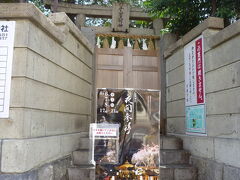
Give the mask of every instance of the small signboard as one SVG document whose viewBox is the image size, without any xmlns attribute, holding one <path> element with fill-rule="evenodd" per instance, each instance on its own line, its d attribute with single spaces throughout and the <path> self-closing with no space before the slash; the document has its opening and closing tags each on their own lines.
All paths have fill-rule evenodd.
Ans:
<svg viewBox="0 0 240 180">
<path fill-rule="evenodd" d="M 198 133 L 200 133 L 205 134 L 206 132 L 205 115 L 205 105 L 198 105 L 196 106 L 192 106 L 186 107 L 186 124 L 187 132 Z"/>
<path fill-rule="evenodd" d="M 204 46 L 203 37 L 202 35 L 197 38 L 188 44 L 184 48 L 184 56 L 185 78 L 185 99 L 186 121 L 186 133 L 197 133 L 206 134 L 206 124 L 205 101 L 205 82 L 204 59 Z"/>
<path fill-rule="evenodd" d="M 205 102 L 205 82 L 204 72 L 205 74 L 204 67 L 204 56 L 203 37 L 201 36 L 195 40 L 186 45 L 184 49 L 184 56 L 185 76 L 185 105 L 188 106 L 200 104 L 204 104 Z"/>
<path fill-rule="evenodd" d="M 13 50 L 14 42 L 15 26 L 15 22 L 13 21 L 0 21 L 0 118 L 8 118 L 9 116 L 10 93 L 11 80 L 12 68 Z"/>
<path fill-rule="evenodd" d="M 93 123 L 91 124 L 90 125 L 90 136 L 91 138 L 100 139 L 104 138 L 107 139 L 117 138 L 118 140 L 119 132 L 119 124 L 113 124 L 101 123 L 103 124 L 97 123 Z"/>
<path fill-rule="evenodd" d="M 119 124 L 103 123 L 94 123 L 90 124 L 90 129 L 91 149 L 92 153 L 91 154 L 91 158 L 90 162 L 93 164 L 116 164 L 118 161 L 119 141 L 118 143 L 119 137 Z"/>
</svg>

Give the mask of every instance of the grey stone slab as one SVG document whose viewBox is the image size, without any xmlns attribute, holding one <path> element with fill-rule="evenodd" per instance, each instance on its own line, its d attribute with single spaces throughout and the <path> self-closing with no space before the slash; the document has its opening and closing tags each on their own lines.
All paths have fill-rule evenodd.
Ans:
<svg viewBox="0 0 240 180">
<path fill-rule="evenodd" d="M 78 150 L 80 151 L 75 151 L 72 153 L 73 157 L 73 164 L 76 165 L 88 165 L 90 164 L 89 157 L 90 157 L 89 154 L 89 150 Z"/>
<path fill-rule="evenodd" d="M 174 180 L 174 169 L 172 168 L 164 167 L 160 167 L 160 176 L 161 180 Z"/>
<path fill-rule="evenodd" d="M 239 34 L 240 25 L 240 21 L 238 21 L 230 25 L 224 29 L 222 31 L 211 38 L 209 44 L 212 47 L 214 47 L 225 41 L 226 41 L 234 36 L 237 36 L 235 35 Z"/>
<path fill-rule="evenodd" d="M 172 71 L 168 72 L 166 76 L 166 83 L 167 87 L 171 86 L 184 81 L 184 65 L 178 67 Z"/>
<path fill-rule="evenodd" d="M 197 168 L 193 167 L 178 167 L 180 168 L 175 168 L 174 171 L 174 180 L 197 180 Z"/>
<path fill-rule="evenodd" d="M 216 137 L 229 138 L 240 138 L 240 114 L 226 114 L 224 115 L 213 115 L 207 116 L 207 128 L 208 136 Z"/>
<path fill-rule="evenodd" d="M 240 156 L 240 150 L 239 152 L 240 147 L 240 143 L 239 139 L 221 138 L 215 138 L 214 143 L 215 159 L 216 161 L 224 163 L 232 166 L 239 167 L 240 167 L 240 160 L 239 162 Z"/>
<path fill-rule="evenodd" d="M 177 100 L 179 101 L 175 101 L 167 103 L 167 116 L 170 117 L 184 117 L 185 115 L 185 101 L 183 100 Z"/>
<path fill-rule="evenodd" d="M 189 162 L 189 154 L 190 156 L 189 152 L 188 152 L 184 150 L 161 150 L 160 153 L 160 158 L 161 156 L 160 161 L 161 165 L 178 164 L 188 164 Z"/>
<path fill-rule="evenodd" d="M 0 174 L 0 179 L 3 180 L 38 180 L 38 178 L 37 171 L 31 171 L 29 172 L 28 172 L 20 174 Z"/>
<path fill-rule="evenodd" d="M 210 137 L 193 136 L 183 135 L 179 135 L 179 136 L 183 141 L 183 147 L 184 149 L 189 151 L 193 156 L 198 156 L 208 158 L 214 158 L 214 139 Z"/>
<path fill-rule="evenodd" d="M 208 93 L 206 98 L 207 110 L 207 114 L 215 114 L 213 115 L 220 114 L 229 114 L 231 113 L 236 114 L 240 112 L 240 95 L 239 97 L 240 88 L 238 87 L 239 88 L 235 88 L 218 92 L 209 94 Z"/>
<path fill-rule="evenodd" d="M 42 164 L 50 159 L 54 160 L 54 158 L 57 159 L 62 156 L 60 146 L 61 142 L 60 141 L 60 137 L 58 136 L 53 136 L 49 137 L 32 139 L 17 140 L 19 139 L 9 140 L 4 140 L 2 146 L 2 162 L 1 171 L 5 173 L 22 173 L 30 170 Z"/>
<path fill-rule="evenodd" d="M 78 167 L 74 167 L 72 168 L 68 168 L 68 176 L 69 180 L 94 180 L 95 178 L 95 169 L 89 168 L 82 168 Z"/>
<path fill-rule="evenodd" d="M 206 73 L 206 91 L 207 93 L 219 91 L 237 87 L 240 86 L 240 80 L 239 76 L 240 72 L 240 61 L 238 61 L 236 62 L 231 64 L 220 68 L 210 72 Z M 240 54 L 239 57 L 240 59 Z"/>
<path fill-rule="evenodd" d="M 53 163 L 53 164 L 54 180 L 68 180 L 68 177 L 67 170 L 71 165 L 71 157 L 67 157 L 67 158 L 60 160 L 57 161 Z"/>
<path fill-rule="evenodd" d="M 174 117 L 172 118 L 167 118 L 167 132 L 169 133 L 184 134 L 185 134 L 185 117 Z"/>
<path fill-rule="evenodd" d="M 82 138 L 81 138 L 79 146 L 79 149 L 89 149 L 90 147 L 90 139 L 86 137 Z"/>
<path fill-rule="evenodd" d="M 73 151 L 77 150 L 79 147 L 80 140 L 81 138 L 81 134 L 79 133 L 75 133 L 77 134 L 72 134 L 66 135 L 61 137 L 61 152 L 64 154 L 69 154 Z"/>
<path fill-rule="evenodd" d="M 87 47 L 90 52 L 93 52 L 94 50 L 94 46 L 89 42 L 87 37 L 84 36 L 84 35 L 75 24 L 71 21 L 69 17 L 64 13 L 65 11 L 58 13 L 53 13 L 49 15 L 49 19 L 57 26 L 61 27 L 63 23 L 64 24 L 65 24 L 74 35 L 75 36 L 77 37 L 78 41 L 82 42 Z"/>
<path fill-rule="evenodd" d="M 198 180 L 222 180 L 223 170 L 223 165 L 222 163 L 218 163 L 215 161 L 208 159 L 201 158 L 197 157 L 191 157 L 191 163 L 198 168 Z M 225 179 L 228 180 L 230 179 Z"/>
<path fill-rule="evenodd" d="M 50 164 L 50 165 L 42 167 L 38 172 L 38 180 L 53 180 L 54 176 L 53 167 L 54 166 Z"/>
<path fill-rule="evenodd" d="M 189 165 L 168 165 L 164 166 L 160 166 L 160 179 L 163 180 L 196 180 L 197 178 L 197 168 Z"/>
<path fill-rule="evenodd" d="M 174 136 L 161 136 L 160 138 L 161 144 L 160 148 L 163 149 L 182 149 L 182 147 L 183 143 L 181 139 Z"/>
<path fill-rule="evenodd" d="M 183 49 L 180 49 L 177 51 L 171 56 L 166 60 L 166 72 L 168 72 L 184 64 L 184 53 Z"/>
<path fill-rule="evenodd" d="M 185 86 L 184 82 L 168 87 L 166 90 L 167 96 L 167 102 L 169 102 L 177 100 L 184 99 L 185 97 Z"/>
<path fill-rule="evenodd" d="M 234 62 L 239 61 L 240 54 L 239 47 L 239 43 L 240 37 L 239 35 L 235 37 L 227 41 L 226 41 L 213 49 L 212 49 L 205 54 L 205 72 L 208 72 L 216 69 L 223 66 L 230 64 Z"/>
<path fill-rule="evenodd" d="M 240 168 L 229 166 L 224 166 L 224 173 L 223 180 L 240 180 Z"/>
<path fill-rule="evenodd" d="M 69 156 L 49 163 L 30 171 L 21 173 L 1 174 L 0 172 L 0 180 L 68 180 L 67 169 L 70 167 L 71 163 L 71 157 Z"/>
</svg>

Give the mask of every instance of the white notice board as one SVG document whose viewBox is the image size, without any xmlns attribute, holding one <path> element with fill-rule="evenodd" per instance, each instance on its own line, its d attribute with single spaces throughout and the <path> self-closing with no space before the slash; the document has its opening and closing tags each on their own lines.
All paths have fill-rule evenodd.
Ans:
<svg viewBox="0 0 240 180">
<path fill-rule="evenodd" d="M 201 35 L 189 43 L 184 47 L 184 56 L 185 78 L 185 101 L 186 129 L 186 133 L 189 134 L 202 135 L 206 135 L 206 111 L 205 88 L 205 81 L 204 58 L 204 40 L 202 35 Z"/>
<path fill-rule="evenodd" d="M 8 118 L 9 116 L 10 93 L 11 81 L 12 68 L 13 50 L 14 43 L 15 25 L 15 21 L 0 21 L 0 118 Z"/>
<path fill-rule="evenodd" d="M 184 47 L 184 55 L 185 75 L 185 105 L 188 106 L 203 104 L 205 104 L 205 80 L 204 59 L 204 52 L 203 41 L 203 37 L 202 35 L 197 38 L 188 44 Z"/>
</svg>

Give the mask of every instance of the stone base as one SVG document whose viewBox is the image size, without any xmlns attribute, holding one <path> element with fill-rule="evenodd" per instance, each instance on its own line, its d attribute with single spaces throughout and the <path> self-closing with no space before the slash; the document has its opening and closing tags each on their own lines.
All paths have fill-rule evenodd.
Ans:
<svg viewBox="0 0 240 180">
<path fill-rule="evenodd" d="M 239 179 L 240 175 L 240 168 L 227 165 L 223 163 L 219 163 L 215 161 L 209 159 L 199 158 L 201 157 L 192 156 L 191 159 L 191 164 L 198 168 L 198 180 L 235 180 Z"/>
<path fill-rule="evenodd" d="M 0 179 L 3 180 L 68 180 L 67 173 L 67 168 L 69 168 L 71 164 L 71 156 L 68 156 L 63 158 L 52 162 L 40 167 L 30 171 L 19 174 L 0 174 Z"/>
</svg>

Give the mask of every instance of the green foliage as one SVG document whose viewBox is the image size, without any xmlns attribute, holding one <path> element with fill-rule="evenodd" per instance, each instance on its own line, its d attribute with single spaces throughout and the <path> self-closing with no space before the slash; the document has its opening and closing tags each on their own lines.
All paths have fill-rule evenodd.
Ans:
<svg viewBox="0 0 240 180">
<path fill-rule="evenodd" d="M 204 20 L 210 16 L 215 16 L 224 18 L 226 23 L 228 20 L 229 22 L 235 20 L 239 18 L 240 6 L 240 0 L 147 0 L 144 4 L 150 14 L 155 17 L 165 18 L 169 19 L 166 24 L 166 28 L 180 36 L 183 35 Z"/>
<path fill-rule="evenodd" d="M 240 0 L 225 0 L 221 1 L 217 1 L 217 6 L 218 6 L 216 14 L 217 17 L 223 17 L 225 20 L 226 25 L 228 25 L 232 22 L 238 20 L 240 17 Z"/>
<path fill-rule="evenodd" d="M 88 18 L 87 16 L 85 24 L 87 26 L 99 26 L 106 27 L 110 27 L 112 23 L 112 20 L 111 19 L 101 18 Z"/>
<path fill-rule="evenodd" d="M 28 0 L 29 3 L 32 3 L 37 7 L 46 15 L 48 15 L 50 12 L 50 10 L 46 9 L 42 1 L 43 0 Z"/>
<path fill-rule="evenodd" d="M 153 23 L 151 22 L 139 20 L 130 20 L 130 27 L 135 28 L 152 28 L 153 27 Z"/>
</svg>

